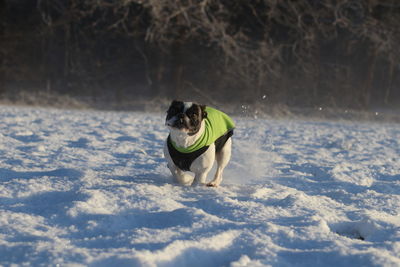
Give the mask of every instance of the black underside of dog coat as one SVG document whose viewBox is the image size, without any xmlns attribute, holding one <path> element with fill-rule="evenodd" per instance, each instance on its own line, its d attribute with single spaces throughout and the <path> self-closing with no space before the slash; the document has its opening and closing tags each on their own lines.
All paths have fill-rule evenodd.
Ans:
<svg viewBox="0 0 400 267">
<path fill-rule="evenodd" d="M 193 161 L 205 152 L 206 152 L 209 147 L 210 146 L 205 146 L 193 152 L 189 153 L 182 153 L 175 149 L 171 142 L 170 136 L 168 136 L 167 144 L 168 146 L 169 153 L 175 165 L 179 168 L 184 171 L 190 171 L 191 163 L 192 165 Z M 224 135 L 220 137 L 214 142 L 215 146 L 216 152 L 217 153 L 222 149 L 226 142 L 233 134 L 233 130 L 234 129 L 230 130 Z"/>
</svg>

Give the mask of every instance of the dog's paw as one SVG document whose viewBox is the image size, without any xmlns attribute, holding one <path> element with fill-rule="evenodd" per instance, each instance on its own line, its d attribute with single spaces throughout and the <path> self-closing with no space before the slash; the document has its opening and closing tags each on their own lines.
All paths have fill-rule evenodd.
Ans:
<svg viewBox="0 0 400 267">
<path fill-rule="evenodd" d="M 213 182 L 209 182 L 211 183 L 207 183 L 206 186 L 209 187 L 218 187 L 218 184 Z"/>
</svg>

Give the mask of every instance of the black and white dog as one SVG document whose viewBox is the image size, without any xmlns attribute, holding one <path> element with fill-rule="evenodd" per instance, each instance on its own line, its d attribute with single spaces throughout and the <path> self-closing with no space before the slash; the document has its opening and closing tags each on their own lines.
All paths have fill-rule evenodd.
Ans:
<svg viewBox="0 0 400 267">
<path fill-rule="evenodd" d="M 215 187 L 219 186 L 222 180 L 222 174 L 231 157 L 231 148 L 232 142 L 230 137 L 233 135 L 234 123 L 231 118 L 221 111 L 199 104 L 174 100 L 171 104 L 168 110 L 165 124 L 169 128 L 170 133 L 165 143 L 164 150 L 164 154 L 173 177 L 181 184 L 190 185 L 203 184 L 208 186 Z M 206 178 L 213 165 L 215 160 L 217 161 L 217 169 L 213 180 L 206 184 Z M 194 179 L 186 171 L 194 172 Z"/>
</svg>

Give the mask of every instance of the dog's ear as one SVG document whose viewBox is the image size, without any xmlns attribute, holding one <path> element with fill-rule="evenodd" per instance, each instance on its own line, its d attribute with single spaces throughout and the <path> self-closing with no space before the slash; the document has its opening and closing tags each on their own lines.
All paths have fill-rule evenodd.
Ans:
<svg viewBox="0 0 400 267">
<path fill-rule="evenodd" d="M 175 99 L 171 102 L 170 106 L 178 105 L 177 104 L 181 101 L 179 101 Z"/>
<path fill-rule="evenodd" d="M 205 109 L 206 109 L 206 105 L 200 105 L 201 110 L 202 114 L 202 116 L 203 120 L 205 118 L 207 118 L 207 113 Z"/>
</svg>

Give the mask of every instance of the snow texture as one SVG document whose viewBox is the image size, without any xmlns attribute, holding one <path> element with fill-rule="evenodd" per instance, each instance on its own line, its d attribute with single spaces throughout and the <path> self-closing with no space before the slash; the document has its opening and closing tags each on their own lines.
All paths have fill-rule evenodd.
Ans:
<svg viewBox="0 0 400 267">
<path fill-rule="evenodd" d="M 162 154 L 163 143 L 168 133 L 164 126 L 164 114 L 127 112 L 74 111 L 0 106 L 0 265 L 39 266 L 261 266 L 400 266 L 400 125 L 351 122 L 275 120 L 235 118 L 237 126 L 234 137 L 233 157 L 226 170 L 224 180 L 220 188 L 188 187 L 173 184 Z"/>
</svg>

